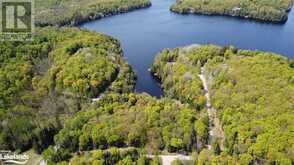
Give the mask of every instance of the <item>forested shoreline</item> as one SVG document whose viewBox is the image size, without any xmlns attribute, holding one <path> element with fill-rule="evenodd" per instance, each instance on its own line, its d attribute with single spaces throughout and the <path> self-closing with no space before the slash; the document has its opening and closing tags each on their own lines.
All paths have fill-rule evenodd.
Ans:
<svg viewBox="0 0 294 165">
<path fill-rule="evenodd" d="M 148 0 L 89 0 L 83 0 L 79 1 L 69 0 L 37 0 L 35 3 L 36 8 L 35 15 L 35 22 L 36 26 L 64 26 L 68 25 L 73 26 L 79 25 L 85 22 L 98 19 L 131 11 L 137 9 L 150 7 L 152 3 Z"/>
<path fill-rule="evenodd" d="M 123 93 L 127 93 L 133 91 L 136 77 L 130 66 L 123 58 L 119 42 L 113 38 L 101 34 L 73 28 L 51 28 L 45 28 L 37 29 L 34 40 L 30 42 L 1 42 L 0 75 L 0 97 L 1 101 L 0 110 L 0 117 L 1 121 L 0 130 L 0 148 L 10 150 L 24 151 L 33 147 L 39 153 L 53 142 L 53 137 L 63 126 L 64 120 L 70 117 L 87 105 L 91 103 L 91 99 L 110 92 Z"/>
<path fill-rule="evenodd" d="M 67 120 L 65 126 L 54 138 L 54 145 L 44 151 L 43 155 L 49 164 L 69 164 L 87 164 L 91 163 L 106 164 L 130 164 L 134 163 L 153 164 L 161 164 L 160 160 L 147 158 L 146 155 L 181 153 L 191 155 L 191 162 L 186 163 L 207 164 L 217 163 L 224 164 L 252 164 L 256 163 L 267 164 L 292 164 L 294 147 L 293 136 L 293 113 L 294 75 L 294 61 L 273 53 L 257 51 L 242 50 L 232 47 L 221 47 L 213 45 L 193 45 L 182 48 L 165 49 L 157 56 L 151 70 L 154 75 L 160 79 L 165 92 L 165 97 L 160 99 L 154 98 L 146 94 L 119 94 L 111 93 L 106 95 L 90 106 L 85 108 L 73 117 Z M 209 121 L 205 106 L 204 88 L 199 77 L 202 68 L 206 69 L 204 74 L 208 82 L 211 93 L 212 105 L 216 109 L 218 118 L 225 133 L 224 139 L 213 138 L 211 150 L 207 148 L 209 132 Z M 180 160 L 175 162 L 182 164 Z"/>
<path fill-rule="evenodd" d="M 33 147 L 37 152 L 42 154 L 48 164 L 136 164 L 161 164 L 158 156 L 150 160 L 146 155 L 154 155 L 179 153 L 193 155 L 190 163 L 206 164 L 214 162 L 228 164 L 247 164 L 262 163 L 289 164 L 293 163 L 293 119 L 294 73 L 294 61 L 273 53 L 257 51 L 242 50 L 232 47 L 221 47 L 213 45 L 193 45 L 181 48 L 172 49 L 166 49 L 160 52 L 151 68 L 151 72 L 160 80 L 165 93 L 165 97 L 158 99 L 145 94 L 133 93 L 136 77 L 131 68 L 123 58 L 122 50 L 118 41 L 106 35 L 75 28 L 60 28 L 48 27 L 37 29 L 35 40 L 24 44 L 20 42 L 2 42 L 1 49 L 2 53 L 0 74 L 1 96 L 2 101 L 0 115 L 1 119 L 0 146 L 5 149 L 11 149 L 21 152 L 25 151 Z M 208 82 L 211 93 L 212 106 L 216 108 L 218 118 L 225 133 L 224 139 L 212 138 L 211 150 L 207 147 L 209 139 L 209 120 L 207 112 L 205 93 L 199 74 L 204 74 Z M 93 102 L 93 98 L 100 97 Z M 200 72 L 203 67 L 205 72 Z"/>
<path fill-rule="evenodd" d="M 195 165 L 218 164 L 239 165 L 264 164 L 287 165 L 294 164 L 294 60 L 270 52 L 243 50 L 231 46 L 195 45 L 172 49 L 165 49 L 158 53 L 150 69 L 151 73 L 159 80 L 165 96 L 160 98 L 153 97 L 146 93 L 136 93 L 135 88 L 137 76 L 125 58 L 119 41 L 106 35 L 78 28 L 60 26 L 75 26 L 84 22 L 151 6 L 150 0 L 48 0 L 36 0 L 36 22 L 37 26 L 33 41 L 26 42 L 12 41 L 0 41 L 0 150 L 10 150 L 20 154 L 30 150 L 39 154 L 47 165 L 91 165 L 159 165 L 163 163 L 159 155 L 186 155 L 192 159 L 188 161 L 175 160 L 171 165 Z M 230 15 L 274 22 L 282 22 L 287 20 L 287 12 L 292 6 L 291 0 L 272 1 L 257 1 L 225 0 L 220 2 L 229 6 L 218 5 L 217 9 L 213 9 L 219 0 L 177 0 L 176 4 L 171 7 L 172 11 L 183 13 L 219 14 Z M 215 107 L 216 117 L 220 122 L 218 126 L 226 136 L 218 136 L 210 133 L 211 125 L 209 109 Z M 206 102 L 211 97 L 211 105 Z M 208 83 L 208 89 L 203 86 Z M 205 78 L 205 84 L 201 78 Z"/>
<path fill-rule="evenodd" d="M 193 100 L 199 103 L 199 95 L 200 91 L 193 89 L 198 89 L 200 85 L 198 76 L 201 68 L 205 68 L 205 76 L 209 84 L 209 90 L 211 91 L 212 105 L 217 111 L 217 115 L 225 132 L 225 139 L 216 139 L 217 145 L 220 145 L 220 140 L 224 140 L 224 149 L 220 152 L 219 148 L 213 147 L 214 155 L 207 153 L 205 163 L 238 164 L 253 164 L 257 163 L 266 164 L 292 164 L 294 147 L 293 135 L 294 81 L 294 61 L 273 53 L 257 51 L 239 50 L 233 47 L 222 47 L 211 45 L 195 45 L 182 48 L 177 48 L 172 50 L 168 49 L 163 50 L 156 58 L 151 71 L 160 79 L 168 97 L 184 100 L 191 104 Z"/>
<path fill-rule="evenodd" d="M 170 8 L 171 11 L 182 14 L 192 14 L 215 15 L 220 15 L 236 17 L 261 21 L 279 23 L 283 23 L 287 21 L 288 17 L 288 13 L 291 9 L 293 4 L 293 0 L 288 0 L 276 1 L 272 0 L 266 1 L 261 1 L 239 0 L 227 0 L 223 1 L 215 0 L 208 0 L 204 1 L 198 0 L 177 0 Z"/>
</svg>

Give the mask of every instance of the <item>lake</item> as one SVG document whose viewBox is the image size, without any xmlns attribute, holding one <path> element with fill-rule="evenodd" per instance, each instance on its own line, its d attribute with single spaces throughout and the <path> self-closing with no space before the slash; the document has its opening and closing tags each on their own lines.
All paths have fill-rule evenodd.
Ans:
<svg viewBox="0 0 294 165">
<path fill-rule="evenodd" d="M 164 48 L 173 48 L 187 45 L 195 43 L 202 44 L 211 43 L 221 45 L 233 45 L 241 49 L 262 50 L 275 52 L 289 57 L 294 59 L 294 12 L 290 12 L 288 21 L 284 24 L 270 24 L 235 18 L 230 17 L 216 16 L 186 15 L 181 15 L 170 12 L 169 7 L 176 0 L 152 0 L 152 6 L 146 9 L 142 9 L 131 12 L 102 19 L 83 24 L 81 27 L 110 35 L 120 40 L 123 48 L 125 57 L 136 72 L 138 79 L 136 87 L 136 92 L 146 92 L 153 96 L 160 97 L 163 93 L 157 81 L 153 79 L 148 70 L 153 62 L 155 55 Z"/>
</svg>

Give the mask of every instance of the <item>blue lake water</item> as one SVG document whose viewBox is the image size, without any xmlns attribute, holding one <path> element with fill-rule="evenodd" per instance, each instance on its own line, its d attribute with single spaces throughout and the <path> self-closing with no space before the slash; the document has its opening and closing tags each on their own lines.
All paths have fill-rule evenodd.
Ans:
<svg viewBox="0 0 294 165">
<path fill-rule="evenodd" d="M 81 27 L 110 35 L 120 40 L 123 48 L 125 57 L 133 68 L 138 76 L 136 88 L 136 92 L 146 92 L 153 96 L 160 97 L 163 93 L 158 83 L 153 79 L 148 70 L 152 63 L 156 54 L 164 48 L 173 48 L 187 45 L 195 43 L 201 44 L 210 43 L 221 45 L 233 45 L 242 49 L 262 50 L 275 52 L 294 59 L 294 11 L 290 12 L 288 21 L 284 24 L 270 24 L 235 18 L 230 17 L 216 16 L 186 15 L 181 15 L 170 12 L 169 7 L 176 0 L 152 0 L 152 6 L 146 9 L 142 9 L 131 12 L 94 21 L 81 25 Z"/>
</svg>

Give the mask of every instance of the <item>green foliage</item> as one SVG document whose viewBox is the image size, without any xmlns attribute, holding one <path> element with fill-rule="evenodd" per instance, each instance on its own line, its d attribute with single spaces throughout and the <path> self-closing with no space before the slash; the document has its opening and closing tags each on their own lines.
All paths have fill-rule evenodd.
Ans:
<svg viewBox="0 0 294 165">
<path fill-rule="evenodd" d="M 254 51 L 244 51 L 240 50 L 236 53 L 229 51 L 225 52 L 231 56 L 223 62 L 214 62 L 210 61 L 206 65 L 207 70 L 214 80 L 211 84 L 212 98 L 213 105 L 218 109 L 219 116 L 223 124 L 226 136 L 226 146 L 228 151 L 233 154 L 243 155 L 239 159 L 246 162 L 262 162 L 262 164 L 290 164 L 294 161 L 293 157 L 294 145 L 293 137 L 294 115 L 293 116 L 294 84 L 290 79 L 294 74 L 294 69 L 290 67 L 289 61 L 285 58 L 271 53 Z"/>
<path fill-rule="evenodd" d="M 150 163 L 150 159 L 148 159 L 145 155 L 141 155 L 138 159 L 136 163 L 138 164 L 136 165 L 149 165 Z"/>
<path fill-rule="evenodd" d="M 170 147 L 169 151 L 173 151 L 171 152 L 179 150 L 183 148 L 183 143 L 182 139 L 174 138 L 172 138 L 170 143 Z"/>
<path fill-rule="evenodd" d="M 48 165 L 52 165 L 63 160 L 68 160 L 71 156 L 69 152 L 67 150 L 63 149 L 58 149 L 51 146 L 45 150 L 42 155 L 46 161 Z"/>
<path fill-rule="evenodd" d="M 138 160 L 139 156 L 138 154 L 139 152 L 137 149 L 133 148 L 125 148 L 121 149 L 117 148 L 109 148 L 111 149 L 103 150 L 95 150 L 83 152 L 77 155 L 75 155 L 71 160 L 70 158 L 69 164 L 76 165 L 86 165 L 90 164 L 95 165 L 115 165 L 113 164 L 122 165 L 131 165 Z"/>
<path fill-rule="evenodd" d="M 209 127 L 208 129 L 209 123 L 208 115 L 203 116 L 203 114 L 198 121 L 195 123 L 195 129 L 197 133 L 198 146 L 201 148 L 202 148 L 208 139 L 208 135 Z"/>
<path fill-rule="evenodd" d="M 212 141 L 212 145 L 211 143 L 212 149 L 215 155 L 219 155 L 221 153 L 220 144 L 218 143 L 220 143 L 218 139 L 214 138 Z"/>
<path fill-rule="evenodd" d="M 81 0 L 77 1 L 73 0 L 36 0 L 35 4 L 36 8 L 36 14 L 35 16 L 36 20 L 36 24 L 40 26 L 55 25 L 59 26 L 68 25 L 77 25 L 90 20 L 102 18 L 107 16 L 134 10 L 134 9 L 147 7 L 151 5 L 151 2 L 148 0 Z"/>
<path fill-rule="evenodd" d="M 86 31 L 82 31 L 74 28 L 43 28 L 37 29 L 33 42 L 1 42 L 0 75 L 0 148 L 3 149 L 15 150 L 19 149 L 23 151 L 33 147 L 39 152 L 48 147 L 53 141 L 53 137 L 62 126 L 62 121 L 78 111 L 88 104 L 93 97 L 97 97 L 103 93 L 114 92 L 132 92 L 135 82 L 135 76 L 130 67 L 122 56 L 122 51 L 117 40 L 104 35 Z"/>
<path fill-rule="evenodd" d="M 198 162 L 198 165 L 207 165 L 211 164 L 211 159 L 213 155 L 214 154 L 210 151 L 212 150 L 204 149 L 199 153 L 197 164 Z"/>
<path fill-rule="evenodd" d="M 133 164 L 132 159 L 128 156 L 126 157 L 117 163 L 117 165 L 132 165 Z"/>
<path fill-rule="evenodd" d="M 184 165 L 182 161 L 178 159 L 174 160 L 171 164 L 172 165 Z"/>
<path fill-rule="evenodd" d="M 197 165 L 198 163 L 198 153 L 196 152 L 192 152 L 191 157 L 191 163 L 189 164 L 193 165 Z"/>
<path fill-rule="evenodd" d="M 251 164 L 251 162 L 249 163 L 242 164 L 242 162 L 237 160 L 236 158 L 230 155 L 229 155 L 222 153 L 222 154 L 218 156 L 213 156 L 210 161 L 211 162 L 213 162 L 210 164 L 218 164 L 233 165 L 246 165 Z"/>
<path fill-rule="evenodd" d="M 161 80 L 164 91 L 166 96 L 180 100 L 182 102 L 188 103 L 199 110 L 203 109 L 205 104 L 205 97 L 203 96 L 202 83 L 198 75 L 200 64 L 198 65 L 193 62 L 199 60 L 193 60 L 189 59 L 186 55 L 192 53 L 189 48 L 185 48 L 181 49 L 177 48 L 179 49 L 169 50 L 167 49 L 160 52 L 158 56 L 156 56 L 154 63 L 151 68 L 152 73 Z M 196 52 L 194 53 L 201 54 Z M 199 55 L 199 59 L 201 58 Z"/>
<path fill-rule="evenodd" d="M 208 138 L 208 127 L 209 125 L 208 116 L 205 109 L 204 109 L 206 101 L 204 94 L 202 83 L 198 75 L 200 71 L 200 67 L 206 63 L 209 58 L 215 56 L 216 53 L 223 57 L 224 55 L 220 53 L 222 49 L 218 47 L 210 45 L 204 46 L 199 47 L 199 45 L 194 45 L 182 48 L 177 48 L 173 50 L 166 49 L 161 52 L 156 57 L 151 69 L 152 73 L 161 80 L 164 91 L 166 97 L 177 99 L 184 103 L 188 103 L 191 108 L 195 108 L 199 113 L 199 118 L 195 123 L 194 128 L 196 135 L 197 150 L 199 151 L 204 148 Z M 185 137 L 190 138 L 188 135 Z"/>
<path fill-rule="evenodd" d="M 152 160 L 150 165 L 161 165 L 162 164 L 162 160 L 161 159 L 157 154 Z"/>
<path fill-rule="evenodd" d="M 55 137 L 55 144 L 72 152 L 84 150 L 103 149 L 114 147 L 143 147 L 150 153 L 155 153 L 161 150 L 166 149 L 172 152 L 183 151 L 191 151 L 195 143 L 192 139 L 195 139 L 194 126 L 197 119 L 197 114 L 195 110 L 188 108 L 186 104 L 181 105 L 170 99 L 162 99 L 158 100 L 145 94 L 108 94 L 90 107 L 80 112 L 73 118 L 67 121 L 64 128 Z"/>
<path fill-rule="evenodd" d="M 208 15 L 226 15 L 240 17 L 256 19 L 266 21 L 282 22 L 287 20 L 288 11 L 292 7 L 293 1 L 291 0 L 250 0 L 177 0 L 176 3 L 171 6 L 171 10 L 176 12 L 183 13 L 196 13 Z"/>
<path fill-rule="evenodd" d="M 190 94 L 184 90 L 188 84 L 189 90 L 194 91 L 190 81 L 199 81 L 197 77 L 200 72 L 200 67 L 206 69 L 204 73 L 208 82 L 212 103 L 217 112 L 217 116 L 220 120 L 225 133 L 225 139 L 220 139 L 213 142 L 212 147 L 215 155 L 220 156 L 205 156 L 207 151 L 199 155 L 198 163 L 202 164 L 208 159 L 214 163 L 235 164 L 250 164 L 254 163 L 267 164 L 293 164 L 294 152 L 293 130 L 294 122 L 293 110 L 294 90 L 293 76 L 294 77 L 293 61 L 286 58 L 272 53 L 257 51 L 241 50 L 231 47 L 221 47 L 210 45 L 205 45 L 201 46 L 193 46 L 171 50 L 164 50 L 156 58 L 152 68 L 153 73 L 160 78 L 168 96 L 182 99 L 181 102 L 192 103 L 182 98 Z M 195 124 L 195 129 L 197 136 L 197 147 L 200 141 L 204 143 L 208 138 L 208 117 L 203 111 Z M 204 93 L 202 88 L 191 93 L 191 97 L 195 100 Z M 180 78 L 185 76 L 189 73 L 190 80 L 185 82 Z M 224 140 L 224 148 L 222 153 L 220 153 L 220 145 L 222 140 Z M 172 91 L 172 96 L 168 93 Z"/>
</svg>

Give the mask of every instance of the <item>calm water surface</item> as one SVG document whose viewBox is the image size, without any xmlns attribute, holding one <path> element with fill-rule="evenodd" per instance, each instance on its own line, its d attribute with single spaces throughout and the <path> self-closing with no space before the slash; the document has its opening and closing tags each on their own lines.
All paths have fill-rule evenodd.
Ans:
<svg viewBox="0 0 294 165">
<path fill-rule="evenodd" d="M 176 14 L 169 11 L 169 6 L 176 0 L 152 0 L 152 8 L 137 10 L 132 12 L 95 21 L 84 24 L 82 27 L 113 36 L 121 41 L 125 56 L 128 61 L 135 71 L 138 77 L 136 92 L 146 92 L 154 96 L 161 96 L 163 93 L 158 83 L 153 79 L 148 70 L 151 65 L 156 54 L 164 48 L 172 48 L 195 43 L 203 44 L 210 43 L 221 45 L 233 45 L 239 48 L 246 49 L 256 49 L 276 52 L 289 57 L 294 58 L 294 12 L 289 13 L 289 20 L 284 24 L 268 24 L 228 17 L 216 16 L 182 15 Z"/>
</svg>

